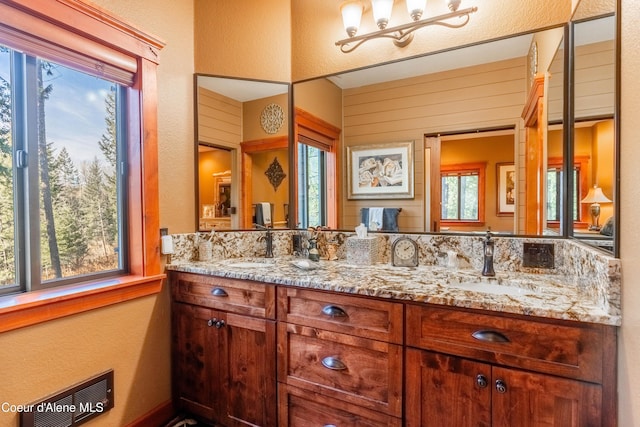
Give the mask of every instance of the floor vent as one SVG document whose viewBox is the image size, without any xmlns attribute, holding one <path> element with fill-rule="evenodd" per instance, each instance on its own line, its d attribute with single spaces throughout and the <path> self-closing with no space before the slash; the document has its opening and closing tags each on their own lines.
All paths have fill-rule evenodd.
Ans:
<svg viewBox="0 0 640 427">
<path fill-rule="evenodd" d="M 44 399 L 27 405 L 26 410 L 20 414 L 20 427 L 67 427 L 78 426 L 114 407 L 113 369 Z"/>
</svg>

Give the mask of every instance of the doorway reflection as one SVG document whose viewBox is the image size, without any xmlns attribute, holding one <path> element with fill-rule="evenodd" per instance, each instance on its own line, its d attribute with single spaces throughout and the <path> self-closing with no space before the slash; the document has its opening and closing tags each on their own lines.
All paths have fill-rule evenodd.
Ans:
<svg viewBox="0 0 640 427">
<path fill-rule="evenodd" d="M 232 153 L 230 149 L 221 148 L 199 143 L 198 148 L 199 205 L 199 230 L 210 230 L 214 228 L 218 230 L 226 230 L 231 228 L 231 185 Z"/>
</svg>

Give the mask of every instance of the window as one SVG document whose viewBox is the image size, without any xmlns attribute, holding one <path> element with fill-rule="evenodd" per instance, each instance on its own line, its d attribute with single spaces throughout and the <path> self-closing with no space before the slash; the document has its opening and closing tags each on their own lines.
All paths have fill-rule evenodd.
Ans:
<svg viewBox="0 0 640 427">
<path fill-rule="evenodd" d="M 588 215 L 588 205 L 579 202 L 587 195 L 589 186 L 587 174 L 582 172 L 588 170 L 590 160 L 589 156 L 578 156 L 574 156 L 573 177 L 573 204 L 572 213 L 574 226 L 582 226 L 586 227 L 587 223 L 577 224 Z M 548 157 L 547 162 L 547 222 L 559 222 L 562 208 L 562 203 L 560 187 L 562 184 L 562 179 L 563 159 L 559 157 Z"/>
<path fill-rule="evenodd" d="M 560 221 L 562 205 L 561 196 L 562 192 L 560 188 L 562 181 L 562 166 L 549 166 L 547 170 L 547 221 Z M 579 209 L 581 197 L 580 186 L 580 168 L 577 164 L 573 170 L 573 204 L 572 213 L 573 221 L 580 221 L 580 211 Z"/>
<path fill-rule="evenodd" d="M 0 2 L 0 78 L 0 293 L 13 293 L 0 299 L 0 332 L 9 330 L 159 292 L 163 278 L 159 250 L 156 93 L 156 72 L 159 51 L 165 44 L 83 1 L 59 0 L 43 8 L 36 2 Z M 88 112 L 100 113 L 89 119 Z"/>
<path fill-rule="evenodd" d="M 296 107 L 294 124 L 295 132 L 295 165 L 297 182 L 298 198 L 294 199 L 297 225 L 304 228 L 312 226 L 326 226 L 330 228 L 337 228 L 338 209 L 337 156 L 340 130 L 334 126 L 311 114 Z"/>
<path fill-rule="evenodd" d="M 472 223 L 476 224 L 484 222 L 484 192 L 485 164 L 462 164 L 458 165 L 441 165 L 441 222 L 459 223 Z"/>
<path fill-rule="evenodd" d="M 302 228 L 313 227 L 321 225 L 326 225 L 327 209 L 326 190 L 326 153 L 321 149 L 301 143 L 298 143 L 298 222 Z"/>
<path fill-rule="evenodd" d="M 125 123 L 120 105 L 123 92 L 121 85 L 83 73 L 62 65 L 0 46 L 0 89 L 3 95 L 0 99 L 0 152 L 2 168 L 0 179 L 0 192 L 3 196 L 0 241 L 2 253 L 0 260 L 0 285 L 5 292 L 17 289 L 31 290 L 107 273 L 122 273 L 125 267 L 122 248 L 126 247 L 123 223 L 123 173 L 124 168 L 122 123 Z"/>
</svg>

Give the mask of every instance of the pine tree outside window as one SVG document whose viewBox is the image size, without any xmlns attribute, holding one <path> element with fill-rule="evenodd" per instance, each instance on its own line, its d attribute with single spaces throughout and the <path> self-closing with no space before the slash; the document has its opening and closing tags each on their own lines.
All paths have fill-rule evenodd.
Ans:
<svg viewBox="0 0 640 427">
<path fill-rule="evenodd" d="M 123 220 L 125 207 L 123 202 L 124 142 L 122 103 L 124 91 L 121 85 L 62 65 L 0 46 L 0 210 L 2 217 L 0 232 L 0 291 L 29 290 L 107 275 L 120 273 L 125 270 Z"/>
</svg>

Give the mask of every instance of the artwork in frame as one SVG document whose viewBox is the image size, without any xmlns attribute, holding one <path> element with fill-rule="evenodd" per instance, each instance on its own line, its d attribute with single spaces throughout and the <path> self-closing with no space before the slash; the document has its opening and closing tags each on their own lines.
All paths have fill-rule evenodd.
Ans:
<svg viewBox="0 0 640 427">
<path fill-rule="evenodd" d="M 508 216 L 513 215 L 515 211 L 516 195 L 516 186 L 515 165 L 512 163 L 499 163 L 496 165 L 497 199 L 497 216 Z"/>
<path fill-rule="evenodd" d="M 356 146 L 347 147 L 348 199 L 409 199 L 414 197 L 413 174 L 413 156 L 414 144 L 412 140 L 408 142 L 396 142 L 384 144 Z"/>
</svg>

